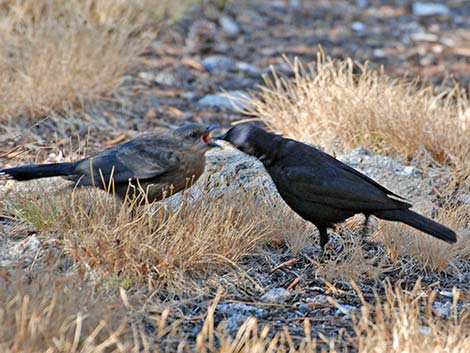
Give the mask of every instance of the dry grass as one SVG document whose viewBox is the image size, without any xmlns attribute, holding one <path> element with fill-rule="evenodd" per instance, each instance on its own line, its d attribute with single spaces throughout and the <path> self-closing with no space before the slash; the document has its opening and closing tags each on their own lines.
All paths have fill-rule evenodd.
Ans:
<svg viewBox="0 0 470 353">
<path fill-rule="evenodd" d="M 121 301 L 113 299 L 106 295 L 100 294 L 100 288 L 83 282 L 83 278 L 77 275 L 59 276 L 49 273 L 34 274 L 28 281 L 2 272 L 0 291 L 0 301 L 2 305 L 0 309 L 0 351 L 7 353 L 72 352 L 128 352 L 138 347 L 138 340 L 134 341 L 130 332 L 131 327 L 135 329 L 126 318 L 126 310 Z"/>
<path fill-rule="evenodd" d="M 216 323 L 215 315 L 224 291 L 219 290 L 204 316 L 204 323 L 194 343 L 184 340 L 183 322 L 170 320 L 168 309 L 159 314 L 145 315 L 145 321 L 152 331 L 144 331 L 141 323 L 136 323 L 135 319 L 143 315 L 142 309 L 152 312 L 152 307 L 144 307 L 130 297 L 130 293 L 120 288 L 120 299 L 102 295 L 106 292 L 98 286 L 84 285 L 81 278 L 75 275 L 58 277 L 50 273 L 37 275 L 30 282 L 2 274 L 1 301 L 6 304 L 0 310 L 0 347 L 3 352 L 121 352 L 140 351 L 145 352 L 177 350 L 188 352 L 262 352 L 344 352 L 354 348 L 363 353 L 400 352 L 466 352 L 470 343 L 470 313 L 468 304 L 461 304 L 465 297 L 457 290 L 453 290 L 453 298 L 444 297 L 437 291 L 425 289 L 418 282 L 412 290 L 402 290 L 399 283 L 392 285 L 388 282 L 384 286 L 382 295 L 377 295 L 372 299 L 364 296 L 354 283 L 352 285 L 361 301 L 360 309 L 351 314 L 353 337 L 343 330 L 339 337 L 330 339 L 324 336 L 312 337 L 315 327 L 307 318 L 304 322 L 304 337 L 293 337 L 287 328 L 274 332 L 270 328 L 260 325 L 255 318 L 250 318 L 241 325 L 236 335 L 232 337 L 225 332 L 225 322 Z M 447 315 L 440 314 L 432 308 L 437 300 L 441 303 L 450 301 L 451 305 Z M 330 304 L 333 308 L 339 305 L 334 297 L 329 297 Z"/>
<path fill-rule="evenodd" d="M 210 273 L 216 273 L 233 266 L 268 242 L 282 239 L 286 236 L 282 224 L 272 227 L 272 216 L 286 209 L 274 209 L 261 198 L 250 192 L 241 191 L 237 196 L 230 193 L 221 195 L 206 193 L 195 199 L 189 196 L 182 197 L 177 207 L 171 206 L 170 200 L 150 206 L 131 208 L 96 190 L 80 190 L 58 193 L 35 188 L 27 192 L 14 194 L 5 201 L 5 212 L 28 224 L 47 238 L 61 238 L 60 246 L 82 270 L 90 270 L 127 286 L 147 284 L 149 289 L 164 289 L 168 292 L 204 291 L 198 278 L 205 278 Z"/>
<path fill-rule="evenodd" d="M 351 148 L 362 146 L 373 149 L 378 152 L 408 158 L 430 156 L 436 162 L 449 164 L 454 170 L 455 181 L 461 183 L 468 182 L 470 174 L 468 159 L 470 152 L 470 101 L 462 89 L 456 87 L 439 94 L 431 87 L 422 88 L 419 83 L 392 79 L 381 71 L 370 70 L 366 65 L 360 66 L 351 60 L 337 61 L 319 54 L 317 62 L 306 66 L 302 65 L 299 61 L 289 62 L 295 74 L 293 79 L 284 78 L 275 72 L 271 78 L 266 77 L 264 86 L 259 93 L 254 93 L 254 99 L 250 102 L 252 107 L 247 113 L 263 120 L 273 129 L 293 138 L 316 144 L 323 144 L 328 147 Z M 359 67 L 360 73 L 354 72 Z"/>
<path fill-rule="evenodd" d="M 242 324 L 234 338 L 226 334 L 224 321 L 217 326 L 214 317 L 222 292 L 220 291 L 208 309 L 203 327 L 197 337 L 195 346 L 189 351 L 200 352 L 222 352 L 226 353 L 245 352 L 292 352 L 296 353 L 319 352 L 346 352 L 354 348 L 363 353 L 404 352 L 467 352 L 470 342 L 470 307 L 461 305 L 462 295 L 458 290 L 453 290 L 453 296 L 450 300 L 451 306 L 447 317 L 440 315 L 432 308 L 437 298 L 442 299 L 437 291 L 423 289 L 419 281 L 411 291 L 400 289 L 400 282 L 393 286 L 388 281 L 384 286 L 384 295 L 376 295 L 373 300 L 367 299 L 353 282 L 354 289 L 362 302 L 359 310 L 351 314 L 354 337 L 345 330 L 335 340 L 323 336 L 312 338 L 313 325 L 307 318 L 304 322 L 304 335 L 299 342 L 299 337 L 292 337 L 287 328 L 274 333 L 267 327 L 261 326 L 255 318 L 250 318 Z M 178 332 L 175 327 L 165 329 L 167 313 L 152 318 L 157 322 L 154 326 L 159 327 L 158 331 L 172 337 L 171 332 Z M 341 305 L 331 296 L 329 300 L 333 307 Z M 183 341 L 178 347 L 189 349 L 189 345 Z"/>
<path fill-rule="evenodd" d="M 1 0 L 0 5 L 0 72 L 0 119 L 22 115 L 37 117 L 102 96 L 109 96 L 118 86 L 127 70 L 137 62 L 138 57 L 155 34 L 156 30 L 163 20 L 181 11 L 185 4 L 184 0 L 155 2 L 148 0 L 127 1 L 99 0 L 71 1 L 65 2 L 58 0 Z"/>
<path fill-rule="evenodd" d="M 470 211 L 470 207 L 467 203 L 462 205 L 450 207 L 446 209 L 441 209 L 436 219 L 437 221 L 450 226 L 458 233 L 458 243 L 450 245 L 417 231 L 412 228 L 402 224 L 393 222 L 381 222 L 379 237 L 384 244 L 387 254 L 391 261 L 403 267 L 406 272 L 410 273 L 419 271 L 444 272 L 448 271 L 453 272 L 458 272 L 459 264 L 465 264 L 470 254 L 470 234 L 468 230 Z M 430 204 L 420 212 L 425 215 L 424 209 L 431 209 Z"/>
<path fill-rule="evenodd" d="M 467 352 L 470 344 L 470 313 L 468 305 L 462 308 L 460 303 L 461 295 L 458 290 L 453 290 L 452 307 L 447 318 L 439 315 L 433 310 L 433 304 L 438 296 L 438 291 L 424 291 L 418 282 L 411 292 L 400 289 L 399 283 L 394 286 L 387 283 L 384 297 L 376 296 L 376 304 L 370 304 L 358 293 L 363 302 L 361 313 L 354 321 L 356 336 L 353 340 L 359 352 L 369 353 L 376 352 Z"/>
</svg>

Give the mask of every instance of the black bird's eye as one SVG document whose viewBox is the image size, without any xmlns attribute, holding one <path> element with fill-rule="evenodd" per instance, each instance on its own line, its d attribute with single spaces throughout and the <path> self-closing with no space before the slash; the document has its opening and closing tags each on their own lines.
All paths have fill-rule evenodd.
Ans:
<svg viewBox="0 0 470 353">
<path fill-rule="evenodd" d="M 195 138 L 197 136 L 196 132 L 191 132 L 188 136 L 192 138 Z"/>
</svg>

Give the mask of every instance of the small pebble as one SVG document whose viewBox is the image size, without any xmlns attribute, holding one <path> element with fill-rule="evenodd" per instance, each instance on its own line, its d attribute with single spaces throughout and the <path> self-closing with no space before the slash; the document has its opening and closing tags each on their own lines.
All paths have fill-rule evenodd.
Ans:
<svg viewBox="0 0 470 353">
<path fill-rule="evenodd" d="M 219 23 L 223 30 L 227 33 L 232 36 L 237 36 L 240 32 L 240 27 L 238 24 L 232 17 L 224 15 L 219 18 Z"/>
<path fill-rule="evenodd" d="M 285 302 L 290 298 L 291 294 L 289 291 L 283 288 L 274 288 L 272 289 L 271 289 L 262 296 L 261 299 L 263 302 L 280 304 Z"/>
<path fill-rule="evenodd" d="M 235 62 L 230 58 L 226 56 L 220 55 L 215 55 L 207 57 L 206 58 L 202 60 L 201 64 L 207 71 L 212 72 L 218 72 L 229 71 L 235 67 Z"/>
<path fill-rule="evenodd" d="M 356 21 L 351 24 L 351 29 L 358 32 L 364 32 L 366 29 L 367 28 L 365 24 L 361 22 Z"/>
</svg>

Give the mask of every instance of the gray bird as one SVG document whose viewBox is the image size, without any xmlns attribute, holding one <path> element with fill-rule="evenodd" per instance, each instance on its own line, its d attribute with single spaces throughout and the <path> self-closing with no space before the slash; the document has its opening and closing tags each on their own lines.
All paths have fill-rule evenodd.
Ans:
<svg viewBox="0 0 470 353">
<path fill-rule="evenodd" d="M 216 126 L 191 123 L 173 130 L 147 134 L 106 149 L 93 156 L 75 162 L 44 164 L 34 164 L 0 170 L 0 174 L 4 174 L 13 179 L 20 181 L 59 176 L 74 182 L 73 186 L 94 186 L 113 193 L 123 200 L 128 196 L 133 197 L 145 195 L 149 202 L 157 201 L 171 194 L 179 192 L 188 187 L 201 176 L 204 170 L 206 158 L 205 153 L 213 147 L 220 147 L 210 138 L 210 133 Z"/>
<path fill-rule="evenodd" d="M 454 231 L 436 222 L 410 210 L 411 206 L 400 197 L 365 175 L 321 151 L 309 145 L 268 132 L 252 123 L 245 123 L 234 126 L 224 134 L 213 138 L 227 141 L 243 152 L 256 157 L 261 161 L 273 180 L 280 195 L 291 208 L 304 219 L 311 222 L 318 228 L 320 235 L 320 243 L 322 251 L 329 240 L 327 229 L 338 223 L 358 213 L 364 214 L 366 218 L 366 224 L 370 214 L 385 220 L 402 222 L 408 225 L 449 243 L 455 243 L 457 239 Z"/>
</svg>

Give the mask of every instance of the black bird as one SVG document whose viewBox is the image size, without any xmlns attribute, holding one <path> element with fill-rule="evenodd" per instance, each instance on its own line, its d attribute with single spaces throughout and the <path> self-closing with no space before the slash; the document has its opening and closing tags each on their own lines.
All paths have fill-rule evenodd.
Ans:
<svg viewBox="0 0 470 353">
<path fill-rule="evenodd" d="M 448 228 L 409 209 L 412 205 L 406 202 L 400 197 L 365 175 L 312 146 L 268 132 L 252 123 L 243 123 L 233 127 L 224 134 L 214 138 L 227 141 L 243 152 L 256 157 L 261 161 L 273 180 L 280 195 L 290 207 L 304 219 L 313 223 L 319 229 L 322 252 L 329 239 L 326 229 L 358 213 L 364 214 L 366 218 L 366 225 L 370 214 L 385 220 L 402 222 L 410 226 L 450 243 L 455 243 L 457 240 L 455 232 Z"/>
<path fill-rule="evenodd" d="M 123 200 L 127 197 L 132 198 L 145 195 L 149 202 L 160 200 L 166 196 L 180 191 L 188 187 L 201 176 L 204 170 L 205 164 L 205 154 L 211 147 L 219 147 L 211 140 L 210 133 L 216 126 L 191 123 L 177 129 L 147 134 L 109 148 L 102 151 L 93 156 L 74 162 L 64 163 L 34 164 L 0 170 L 0 175 L 3 174 L 20 181 L 59 176 L 63 177 L 74 182 L 73 186 L 94 186 L 114 193 Z"/>
</svg>

